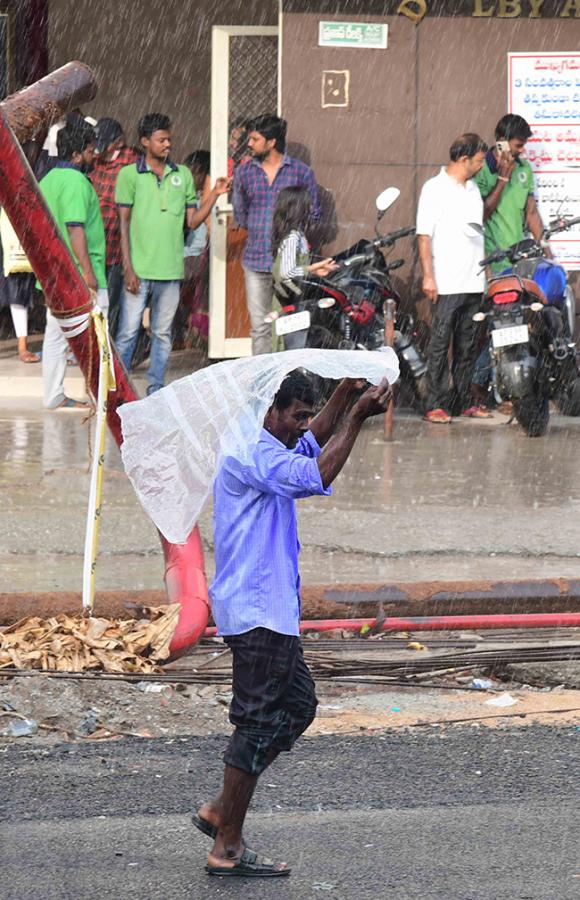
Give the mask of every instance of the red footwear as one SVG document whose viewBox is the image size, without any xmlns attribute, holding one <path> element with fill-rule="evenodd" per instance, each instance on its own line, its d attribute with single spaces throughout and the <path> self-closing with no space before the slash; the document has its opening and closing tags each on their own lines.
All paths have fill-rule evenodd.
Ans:
<svg viewBox="0 0 580 900">
<path fill-rule="evenodd" d="M 447 424 L 451 422 L 451 416 L 447 414 L 445 410 L 441 408 L 439 408 L 432 410 L 428 411 L 423 418 L 427 421 L 433 423 L 443 424 Z"/>
<path fill-rule="evenodd" d="M 492 414 L 487 410 L 483 407 L 478 406 L 474 405 L 465 410 L 462 414 L 462 416 L 483 419 L 492 418 Z"/>
</svg>

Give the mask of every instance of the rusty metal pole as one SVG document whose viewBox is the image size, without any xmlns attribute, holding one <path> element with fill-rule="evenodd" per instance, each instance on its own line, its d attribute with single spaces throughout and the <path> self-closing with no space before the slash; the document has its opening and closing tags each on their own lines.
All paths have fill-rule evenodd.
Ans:
<svg viewBox="0 0 580 900">
<path fill-rule="evenodd" d="M 96 95 L 96 83 L 90 70 L 81 63 L 71 63 L 51 75 L 0 104 L 0 201 L 42 286 L 48 307 L 56 312 L 90 311 L 92 300 L 88 289 L 39 190 L 37 181 L 16 138 L 26 141 L 43 132 L 51 121 L 60 118 L 65 110 Z M 207 624 L 209 608 L 199 529 L 194 527 L 185 545 L 173 545 L 160 535 L 166 563 L 165 579 L 170 602 L 179 602 L 182 608 L 178 625 L 171 644 L 171 652 L 180 652 L 200 638 Z M 96 398 L 98 392 L 99 352 L 92 321 L 85 332 L 68 340 L 76 356 L 89 388 Z M 107 422 L 119 447 L 123 439 L 117 409 L 121 404 L 137 400 L 137 395 L 113 348 L 113 356 L 117 388 L 109 394 Z M 9 120 L 15 122 L 16 134 L 9 125 Z M 70 76 L 71 82 L 67 92 L 67 80 Z"/>
<path fill-rule="evenodd" d="M 390 297 L 385 304 L 385 336 L 384 338 L 385 346 L 393 348 L 395 341 L 395 301 Z M 389 442 L 393 440 L 394 420 L 394 395 L 390 402 L 384 417 L 384 440 Z"/>
<path fill-rule="evenodd" d="M 73 61 L 51 73 L 41 80 L 6 98 L 0 104 L 9 126 L 20 143 L 37 139 L 41 135 L 55 122 L 71 110 L 93 99 L 97 93 L 97 83 L 95 77 L 89 67 L 78 61 Z"/>
</svg>

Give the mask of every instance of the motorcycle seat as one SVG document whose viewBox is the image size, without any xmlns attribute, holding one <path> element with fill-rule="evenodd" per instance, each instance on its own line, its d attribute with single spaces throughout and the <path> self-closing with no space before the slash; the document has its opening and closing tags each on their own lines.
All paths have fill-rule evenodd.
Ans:
<svg viewBox="0 0 580 900">
<path fill-rule="evenodd" d="M 538 302 L 547 306 L 548 302 L 544 293 L 537 283 L 530 279 L 511 275 L 500 277 L 491 281 L 488 288 L 487 295 L 491 300 L 498 294 L 515 291 L 520 293 L 522 288 Z"/>
</svg>

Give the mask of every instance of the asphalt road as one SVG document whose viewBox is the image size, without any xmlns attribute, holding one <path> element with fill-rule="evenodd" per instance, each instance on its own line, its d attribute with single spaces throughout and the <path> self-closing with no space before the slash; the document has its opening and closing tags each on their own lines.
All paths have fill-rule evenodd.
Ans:
<svg viewBox="0 0 580 900">
<path fill-rule="evenodd" d="M 293 754 L 279 761 L 261 780 L 246 832 L 253 846 L 293 865 L 290 879 L 258 882 L 207 878 L 203 868 L 208 841 L 188 824 L 192 805 L 213 791 L 220 778 L 223 738 L 126 741 L 95 745 L 62 744 L 52 747 L 33 745 L 28 738 L 0 747 L 0 896 L 9 900 L 89 900 L 105 898 L 152 900 L 231 898 L 242 900 L 298 900 L 321 897 L 363 900 L 438 898 L 449 900 L 569 900 L 580 896 L 578 783 L 578 728 L 533 727 L 490 730 L 474 727 L 393 732 L 375 737 L 327 737 L 303 740 Z"/>
</svg>

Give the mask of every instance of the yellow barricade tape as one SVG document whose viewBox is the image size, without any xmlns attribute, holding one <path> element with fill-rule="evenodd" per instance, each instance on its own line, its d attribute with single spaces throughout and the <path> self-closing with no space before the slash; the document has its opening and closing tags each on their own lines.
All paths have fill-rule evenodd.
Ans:
<svg viewBox="0 0 580 900">
<path fill-rule="evenodd" d="M 91 615 L 94 603 L 96 567 L 99 545 L 101 511 L 107 419 L 108 399 L 109 391 L 116 390 L 116 384 L 113 359 L 110 342 L 107 318 L 99 307 L 95 307 L 91 314 L 99 349 L 99 374 L 93 461 L 92 462 L 84 557 L 83 582 L 83 608 L 86 614 Z"/>
</svg>

